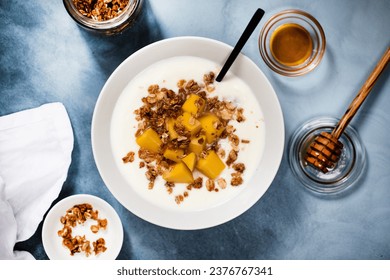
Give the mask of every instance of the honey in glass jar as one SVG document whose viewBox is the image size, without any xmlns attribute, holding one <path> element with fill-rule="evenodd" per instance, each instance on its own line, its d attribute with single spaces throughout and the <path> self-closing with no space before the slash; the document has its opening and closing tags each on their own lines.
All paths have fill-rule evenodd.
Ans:
<svg viewBox="0 0 390 280">
<path fill-rule="evenodd" d="M 270 43 L 270 49 L 273 56 L 279 63 L 288 66 L 297 66 L 303 63 L 311 56 L 313 49 L 313 42 L 309 32 L 305 28 L 298 24 L 294 23 L 287 23 L 280 26 L 275 29 L 271 36 Z"/>
</svg>

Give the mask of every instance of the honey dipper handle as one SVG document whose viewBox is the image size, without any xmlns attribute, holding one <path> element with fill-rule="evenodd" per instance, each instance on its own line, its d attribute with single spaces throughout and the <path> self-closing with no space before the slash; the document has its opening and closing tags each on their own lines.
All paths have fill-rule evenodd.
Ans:
<svg viewBox="0 0 390 280">
<path fill-rule="evenodd" d="M 358 110 L 372 89 L 374 85 L 390 60 L 390 47 L 388 47 L 384 54 L 374 69 L 369 76 L 343 116 L 338 123 L 331 134 L 337 139 L 339 138 Z"/>
</svg>

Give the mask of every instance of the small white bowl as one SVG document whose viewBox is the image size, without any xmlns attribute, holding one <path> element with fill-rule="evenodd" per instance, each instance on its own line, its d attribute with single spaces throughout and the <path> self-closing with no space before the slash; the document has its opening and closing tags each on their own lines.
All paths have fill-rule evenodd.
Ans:
<svg viewBox="0 0 390 280">
<path fill-rule="evenodd" d="M 105 201 L 95 196 L 83 194 L 66 197 L 55 205 L 54 205 L 47 215 L 44 222 L 42 232 L 42 239 L 44 248 L 49 259 L 56 260 L 115 260 L 121 249 L 123 242 L 123 229 L 121 221 L 118 215 L 111 205 Z M 60 222 L 60 218 L 65 215 L 67 210 L 78 204 L 82 204 L 84 203 L 91 204 L 94 210 L 98 210 L 98 215 L 100 219 L 107 219 L 108 224 L 105 230 L 101 229 L 95 234 L 90 231 L 90 224 L 88 220 L 82 225 L 77 225 L 77 232 L 85 235 L 88 240 L 90 240 L 92 248 L 92 242 L 101 237 L 105 239 L 107 250 L 97 255 L 93 253 L 88 256 L 83 252 L 71 255 L 69 249 L 62 244 L 62 237 L 58 236 L 58 231 L 64 227 Z"/>
</svg>

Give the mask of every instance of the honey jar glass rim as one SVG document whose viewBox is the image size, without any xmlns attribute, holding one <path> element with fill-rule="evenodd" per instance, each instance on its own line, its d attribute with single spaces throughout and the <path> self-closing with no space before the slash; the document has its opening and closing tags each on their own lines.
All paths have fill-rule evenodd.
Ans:
<svg viewBox="0 0 390 280">
<path fill-rule="evenodd" d="M 301 15 L 308 18 L 319 26 L 321 26 L 317 19 L 313 16 L 307 12 L 299 9 L 287 9 L 280 11 L 271 16 L 267 21 L 267 22 L 271 22 L 274 19 L 282 16 L 288 14 L 296 14 Z"/>
</svg>

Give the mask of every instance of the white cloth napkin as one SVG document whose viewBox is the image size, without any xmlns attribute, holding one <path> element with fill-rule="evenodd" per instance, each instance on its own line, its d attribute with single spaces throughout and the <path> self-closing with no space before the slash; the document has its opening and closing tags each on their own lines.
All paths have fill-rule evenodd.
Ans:
<svg viewBox="0 0 390 280">
<path fill-rule="evenodd" d="M 49 103 L 36 108 L 0 117 L 0 259 L 31 259 L 35 258 L 28 252 L 15 252 L 14 247 L 16 242 L 27 240 L 33 235 L 47 210 L 59 194 L 63 184 L 66 179 L 71 160 L 71 155 L 73 148 L 73 133 L 69 118 L 64 106 L 60 103 Z"/>
</svg>

